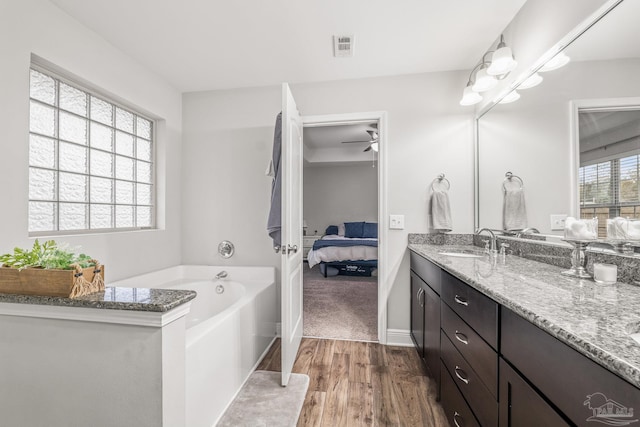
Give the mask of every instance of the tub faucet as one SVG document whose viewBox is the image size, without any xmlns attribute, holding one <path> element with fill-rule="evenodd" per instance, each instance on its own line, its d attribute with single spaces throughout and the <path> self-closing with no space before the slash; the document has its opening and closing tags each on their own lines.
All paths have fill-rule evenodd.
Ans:
<svg viewBox="0 0 640 427">
<path fill-rule="evenodd" d="M 216 280 L 227 278 L 228 274 L 225 270 L 221 271 L 213 278 Z"/>
<path fill-rule="evenodd" d="M 490 254 L 497 254 L 496 241 L 496 237 L 495 233 L 491 230 L 487 228 L 484 228 L 477 230 L 475 234 L 479 236 L 480 236 L 483 231 L 489 232 L 490 236 Z"/>
</svg>

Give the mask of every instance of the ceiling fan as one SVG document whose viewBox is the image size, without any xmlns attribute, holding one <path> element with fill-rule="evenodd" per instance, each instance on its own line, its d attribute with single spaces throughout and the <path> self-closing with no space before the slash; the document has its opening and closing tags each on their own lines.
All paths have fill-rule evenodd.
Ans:
<svg viewBox="0 0 640 427">
<path fill-rule="evenodd" d="M 373 130 L 366 130 L 366 132 L 370 135 L 370 139 L 368 140 L 354 141 L 342 141 L 342 143 L 367 143 L 370 145 L 362 151 L 367 152 L 373 149 L 376 153 L 378 150 L 378 139 L 379 137 L 377 131 Z"/>
</svg>

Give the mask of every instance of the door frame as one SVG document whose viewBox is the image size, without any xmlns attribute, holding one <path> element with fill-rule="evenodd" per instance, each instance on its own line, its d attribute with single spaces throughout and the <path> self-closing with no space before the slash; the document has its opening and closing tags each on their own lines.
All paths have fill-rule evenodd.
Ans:
<svg viewBox="0 0 640 427">
<path fill-rule="evenodd" d="M 379 148 L 378 155 L 378 287 L 378 341 L 382 344 L 387 344 L 387 301 L 390 290 L 391 281 L 388 276 L 389 272 L 388 259 L 388 224 L 389 212 L 387 194 L 388 196 L 388 176 L 387 155 L 388 151 L 387 126 L 387 111 L 377 111 L 375 112 L 366 112 L 322 115 L 302 116 L 303 127 L 319 127 L 323 126 L 356 124 L 366 121 L 378 121 Z"/>
</svg>

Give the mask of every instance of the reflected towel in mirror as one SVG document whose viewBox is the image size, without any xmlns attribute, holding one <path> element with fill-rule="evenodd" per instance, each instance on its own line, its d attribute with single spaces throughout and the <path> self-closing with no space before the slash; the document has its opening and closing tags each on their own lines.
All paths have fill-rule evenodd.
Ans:
<svg viewBox="0 0 640 427">
<path fill-rule="evenodd" d="M 516 188 L 514 189 L 507 189 L 504 191 L 503 210 L 503 230 L 521 230 L 528 227 L 524 193 L 524 188 Z"/>
<path fill-rule="evenodd" d="M 450 205 L 449 197 L 447 191 L 438 190 L 434 190 L 431 199 L 431 205 L 432 227 L 434 229 L 441 232 L 447 232 L 452 230 L 452 225 Z"/>
</svg>

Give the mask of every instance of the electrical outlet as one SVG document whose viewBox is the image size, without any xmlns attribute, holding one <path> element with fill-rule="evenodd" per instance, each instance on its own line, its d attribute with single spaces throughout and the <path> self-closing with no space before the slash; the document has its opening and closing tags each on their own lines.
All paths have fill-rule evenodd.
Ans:
<svg viewBox="0 0 640 427">
<path fill-rule="evenodd" d="M 392 229 L 404 229 L 404 215 L 390 215 L 390 223 L 389 228 Z"/>
<path fill-rule="evenodd" d="M 553 215 L 550 215 L 551 231 L 560 231 L 564 230 L 565 226 L 565 222 L 568 215 L 564 214 L 552 214 Z"/>
</svg>

